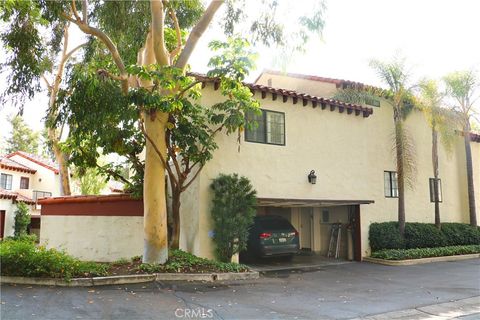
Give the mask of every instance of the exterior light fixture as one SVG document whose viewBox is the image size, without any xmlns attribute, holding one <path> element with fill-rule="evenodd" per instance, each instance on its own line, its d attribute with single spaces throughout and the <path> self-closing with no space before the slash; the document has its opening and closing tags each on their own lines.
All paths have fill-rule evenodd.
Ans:
<svg viewBox="0 0 480 320">
<path fill-rule="evenodd" d="M 315 174 L 315 170 L 311 170 L 308 176 L 308 182 L 312 184 L 316 184 L 317 176 Z"/>
</svg>

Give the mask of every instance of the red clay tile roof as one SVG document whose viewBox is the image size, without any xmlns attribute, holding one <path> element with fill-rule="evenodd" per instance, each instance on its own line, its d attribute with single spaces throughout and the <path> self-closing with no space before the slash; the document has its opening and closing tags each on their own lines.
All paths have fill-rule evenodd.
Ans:
<svg viewBox="0 0 480 320">
<path fill-rule="evenodd" d="M 0 199 L 12 199 L 13 202 L 24 202 L 28 204 L 35 204 L 35 201 L 18 193 L 9 191 L 4 189 L 0 188 Z"/>
<path fill-rule="evenodd" d="M 64 203 L 68 202 L 69 203 L 102 202 L 109 201 L 130 201 L 137 200 L 133 198 L 128 194 L 112 194 L 108 195 L 91 195 L 69 196 L 65 196 L 44 198 L 39 200 L 38 203 L 44 205 L 42 204 Z"/>
<path fill-rule="evenodd" d="M 28 167 L 13 160 L 6 157 L 0 157 L 0 168 L 16 171 L 35 174 L 36 170 Z"/>
<path fill-rule="evenodd" d="M 262 99 L 266 98 L 267 93 L 272 95 L 272 99 L 276 100 L 278 96 L 282 97 L 284 104 L 290 97 L 294 105 L 301 100 L 303 107 L 311 103 L 313 108 L 320 106 L 322 110 L 327 109 L 327 105 L 331 112 L 337 110 L 340 114 L 347 110 L 347 114 L 351 114 L 353 113 L 357 116 L 361 114 L 365 117 L 367 117 L 373 113 L 373 109 L 354 104 L 346 103 L 337 100 L 315 96 L 290 90 L 248 83 L 242 83 L 253 92 L 257 91 L 261 92 Z M 215 91 L 219 88 L 220 80 L 221 79 L 209 77 L 205 75 L 197 73 L 189 73 L 189 75 L 194 77 L 201 82 L 203 87 L 208 83 L 213 83 Z"/>
<path fill-rule="evenodd" d="M 267 74 L 280 75 L 289 77 L 309 80 L 321 82 L 331 83 L 335 84 L 337 88 L 342 87 L 342 88 L 351 87 L 360 89 L 364 89 L 371 88 L 369 89 L 379 90 L 383 91 L 384 89 L 359 82 L 341 79 L 330 78 L 308 75 L 293 73 L 285 73 L 280 71 L 268 70 L 264 70 L 255 81 L 256 83 L 262 75 L 266 73 Z"/>
<path fill-rule="evenodd" d="M 60 174 L 59 173 L 58 165 L 52 162 L 42 158 L 39 156 L 21 151 L 16 151 L 16 152 L 6 155 L 7 158 L 10 158 L 16 155 L 20 156 L 28 160 L 44 167 L 52 171 L 56 174 Z"/>
</svg>

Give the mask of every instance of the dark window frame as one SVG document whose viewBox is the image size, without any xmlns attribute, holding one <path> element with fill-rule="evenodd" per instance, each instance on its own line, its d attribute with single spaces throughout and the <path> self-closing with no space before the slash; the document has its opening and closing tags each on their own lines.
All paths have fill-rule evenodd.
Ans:
<svg viewBox="0 0 480 320">
<path fill-rule="evenodd" d="M 1 184 L 1 181 L 4 180 L 0 178 L 0 188 L 2 188 L 6 190 L 12 190 L 13 180 L 13 175 L 4 173 L 1 173 L 0 176 L 1 177 L 5 176 L 5 186 Z M 10 182 L 9 184 L 7 183 Z M 11 179 L 8 179 L 9 178 Z"/>
<path fill-rule="evenodd" d="M 247 134 L 248 128 L 245 128 L 244 136 L 244 140 L 247 142 L 255 143 L 272 145 L 281 146 L 286 146 L 286 120 L 285 113 L 283 112 L 266 109 L 259 109 L 262 113 L 262 120 L 264 127 L 264 138 L 263 136 L 264 141 L 262 141 L 252 140 L 247 138 Z M 267 120 L 267 113 L 274 113 L 283 115 L 283 144 L 278 143 L 274 143 L 268 142 Z"/>
<path fill-rule="evenodd" d="M 398 198 L 398 176 L 396 171 L 389 171 L 385 170 L 384 173 L 384 194 L 386 198 Z M 389 195 L 385 194 L 386 189 L 385 180 L 385 174 L 388 173 L 389 179 Z M 392 178 L 395 177 L 396 184 L 396 188 L 394 188 L 393 183 L 394 179 Z M 396 196 L 394 191 L 394 190 L 396 190 Z"/>
<path fill-rule="evenodd" d="M 431 203 L 435 203 L 434 194 L 434 190 L 433 185 L 435 178 L 429 178 L 429 187 L 430 201 Z M 438 191 L 439 191 L 438 195 L 439 197 L 438 202 L 441 203 L 443 202 L 443 193 L 441 180 L 442 179 L 438 178 Z"/>
<path fill-rule="evenodd" d="M 29 177 L 23 177 L 23 175 L 20 179 L 20 189 L 29 189 Z M 26 188 L 25 185 L 25 180 L 26 182 Z"/>
</svg>

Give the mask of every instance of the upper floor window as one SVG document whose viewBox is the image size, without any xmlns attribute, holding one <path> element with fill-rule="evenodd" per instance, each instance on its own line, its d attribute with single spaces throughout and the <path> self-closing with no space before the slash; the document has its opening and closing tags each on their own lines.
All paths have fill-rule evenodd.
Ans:
<svg viewBox="0 0 480 320">
<path fill-rule="evenodd" d="M 398 184 L 397 173 L 393 171 L 384 171 L 384 187 L 385 197 L 392 197 L 397 198 L 398 196 Z"/>
<path fill-rule="evenodd" d="M 51 197 L 52 195 L 52 193 L 51 192 L 39 191 L 33 191 L 33 200 L 35 200 L 35 201 L 41 198 L 47 197 Z"/>
<path fill-rule="evenodd" d="M 27 177 L 21 177 L 20 182 L 20 189 L 29 189 L 29 178 Z"/>
<path fill-rule="evenodd" d="M 0 188 L 2 188 L 7 190 L 11 190 L 12 188 L 12 175 L 2 173 L 0 177 Z"/>
<path fill-rule="evenodd" d="M 435 190 L 434 186 L 435 180 L 434 178 L 430 178 L 429 180 L 430 194 L 430 202 L 437 202 L 436 199 L 438 199 L 438 202 L 442 202 L 442 192 L 441 179 L 437 179 L 438 185 L 438 191 L 437 195 L 438 197 L 439 198 L 435 197 Z"/>
<path fill-rule="evenodd" d="M 279 145 L 285 145 L 285 113 L 266 110 L 261 110 L 261 114 L 257 114 L 252 112 L 246 115 L 248 121 L 252 121 L 252 128 L 247 128 L 245 131 L 245 141 Z"/>
</svg>

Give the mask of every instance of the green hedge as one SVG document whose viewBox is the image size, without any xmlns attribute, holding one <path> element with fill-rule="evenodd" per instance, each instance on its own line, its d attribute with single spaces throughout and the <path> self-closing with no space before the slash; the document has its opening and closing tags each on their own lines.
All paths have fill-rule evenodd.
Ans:
<svg viewBox="0 0 480 320">
<path fill-rule="evenodd" d="M 480 245 L 470 245 L 466 246 L 452 246 L 432 248 L 401 249 L 387 249 L 371 253 L 371 258 L 376 258 L 390 260 L 395 260 L 416 259 L 432 257 L 451 256 L 456 255 L 471 254 L 480 253 Z"/>
<path fill-rule="evenodd" d="M 8 276 L 42 277 L 61 278 L 68 279 L 78 276 L 103 276 L 107 274 L 107 265 L 91 262 L 83 262 L 64 253 L 53 249 L 47 249 L 42 246 L 38 246 L 29 239 L 15 240 L 10 239 L 0 242 L 1 275 Z"/>
<path fill-rule="evenodd" d="M 400 249 L 423 248 L 427 248 L 447 246 L 468 245 L 476 245 L 480 244 L 480 229 L 477 227 L 473 227 L 467 224 L 455 223 L 443 223 L 439 231 L 434 224 L 420 223 L 406 223 L 405 230 L 405 238 L 402 239 L 398 230 L 398 222 L 385 222 L 383 223 L 375 223 L 371 224 L 369 232 L 369 239 L 371 248 L 373 252 L 385 249 Z"/>
</svg>

